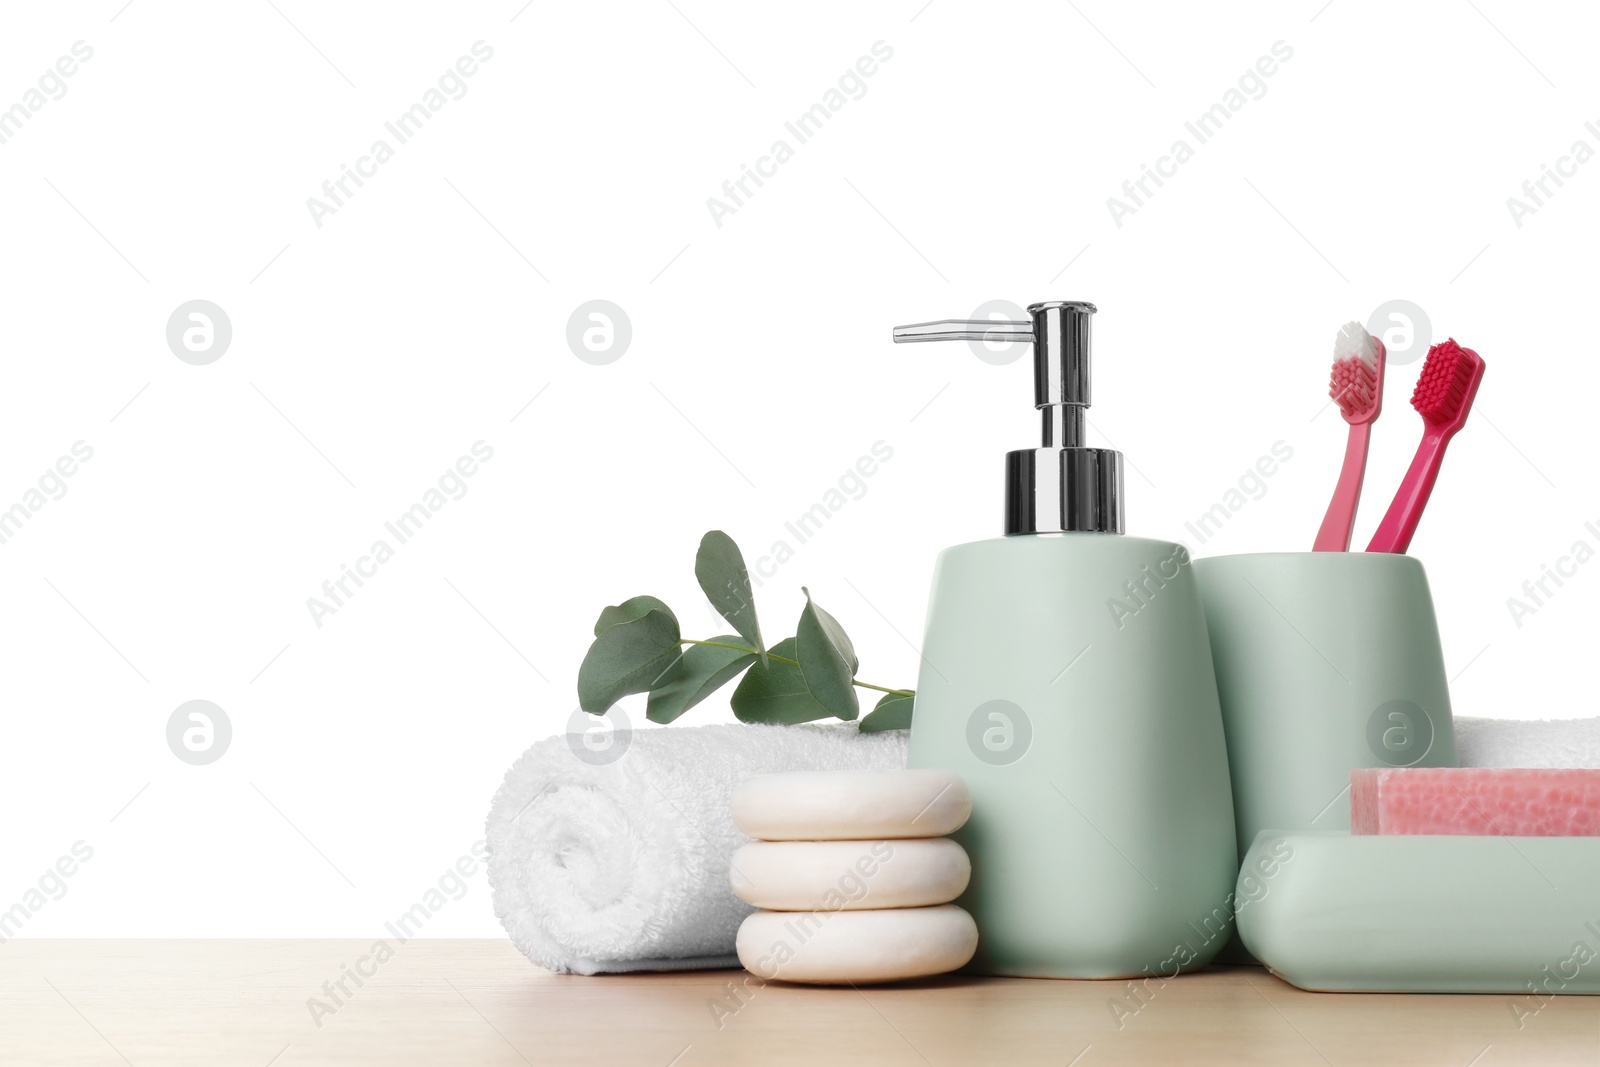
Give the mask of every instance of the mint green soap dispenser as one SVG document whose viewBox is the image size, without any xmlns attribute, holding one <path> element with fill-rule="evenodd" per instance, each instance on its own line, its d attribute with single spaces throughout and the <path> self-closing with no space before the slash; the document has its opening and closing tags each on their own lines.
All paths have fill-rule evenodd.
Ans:
<svg viewBox="0 0 1600 1067">
<path fill-rule="evenodd" d="M 933 578 L 910 741 L 910 766 L 952 769 L 962 774 L 973 794 L 973 816 L 957 836 L 971 857 L 974 875 L 961 903 L 977 920 L 980 946 L 967 971 L 996 975 L 1071 978 L 1167 976 L 1206 964 L 1231 937 L 1238 866 L 1226 747 L 1204 615 L 1185 548 L 1175 543 L 1124 536 L 1122 455 L 1084 445 L 1085 412 L 1090 403 L 1091 303 L 1051 302 L 1031 305 L 1028 322 L 944 321 L 895 328 L 895 342 L 1002 338 L 1033 343 L 1035 404 L 1042 417 L 1042 447 L 1010 452 L 1006 458 L 1005 536 L 951 547 L 939 555 Z"/>
</svg>

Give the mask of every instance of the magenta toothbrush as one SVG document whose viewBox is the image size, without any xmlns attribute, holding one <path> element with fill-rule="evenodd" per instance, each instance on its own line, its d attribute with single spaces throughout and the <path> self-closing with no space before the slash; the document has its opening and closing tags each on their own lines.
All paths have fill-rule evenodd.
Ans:
<svg viewBox="0 0 1600 1067">
<path fill-rule="evenodd" d="M 1364 475 L 1372 424 L 1380 415 L 1386 356 L 1385 347 L 1357 322 L 1344 325 L 1336 337 L 1329 393 L 1350 427 L 1344 463 L 1330 504 L 1313 546 L 1313 551 L 1348 551 Z"/>
<path fill-rule="evenodd" d="M 1451 339 L 1431 347 L 1412 397 L 1412 405 L 1423 417 L 1425 432 L 1414 459 L 1392 503 L 1368 547 L 1369 552 L 1404 553 L 1409 546 L 1440 469 L 1447 442 L 1464 425 L 1485 370 L 1483 358 Z"/>
</svg>

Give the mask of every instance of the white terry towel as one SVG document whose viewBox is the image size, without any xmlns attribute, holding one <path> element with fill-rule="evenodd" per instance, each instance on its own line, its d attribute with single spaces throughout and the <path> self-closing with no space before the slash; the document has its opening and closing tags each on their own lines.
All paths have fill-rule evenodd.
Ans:
<svg viewBox="0 0 1600 1067">
<path fill-rule="evenodd" d="M 1564 720 L 1516 720 L 1458 717 L 1453 722 L 1459 761 L 1462 767 L 1503 768 L 1600 768 L 1600 718 L 1593 717 Z"/>
<path fill-rule="evenodd" d="M 588 974 L 645 970 L 681 970 L 739 966 L 733 946 L 741 920 L 754 909 L 731 894 L 729 856 L 748 838 L 734 827 L 728 805 L 734 784 L 751 775 L 788 770 L 897 769 L 906 765 L 906 731 L 859 734 L 854 724 L 786 726 L 719 724 L 633 730 L 619 759 L 603 765 L 580 759 L 564 734 L 537 743 L 513 764 L 495 797 L 487 820 L 488 868 L 495 911 L 516 946 L 538 964 L 555 971 Z"/>
</svg>

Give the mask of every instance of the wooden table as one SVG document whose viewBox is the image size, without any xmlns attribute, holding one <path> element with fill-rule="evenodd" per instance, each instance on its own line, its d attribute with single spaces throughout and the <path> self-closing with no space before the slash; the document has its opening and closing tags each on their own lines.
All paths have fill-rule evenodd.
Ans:
<svg viewBox="0 0 1600 1067">
<path fill-rule="evenodd" d="M 1556 998 L 1518 1024 L 1505 996 L 1398 996 L 1302 993 L 1256 968 L 1221 968 L 1150 987 L 1136 1000 L 1128 983 L 954 978 L 864 990 L 769 986 L 730 997 L 746 974 L 734 971 L 594 977 L 555 975 L 534 967 L 503 940 L 416 940 L 401 945 L 383 962 L 369 956 L 371 941 L 11 941 L 0 945 L 0 1064 L 291 1067 L 314 1064 L 416 1065 L 633 1064 L 648 1067 L 692 1067 L 703 1064 L 1056 1065 L 1240 1063 L 1492 1067 L 1508 1064 L 1600 1064 L 1600 998 Z M 359 965 L 361 984 L 343 975 Z"/>
</svg>

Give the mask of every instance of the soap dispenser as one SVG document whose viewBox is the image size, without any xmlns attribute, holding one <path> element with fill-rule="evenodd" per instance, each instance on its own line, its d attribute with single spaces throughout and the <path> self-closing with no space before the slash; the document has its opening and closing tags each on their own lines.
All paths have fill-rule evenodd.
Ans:
<svg viewBox="0 0 1600 1067">
<path fill-rule="evenodd" d="M 1041 447 L 1006 453 L 1004 536 L 944 549 L 935 566 L 910 737 L 910 766 L 957 770 L 972 789 L 973 815 L 958 837 L 971 857 L 974 876 L 960 903 L 977 919 L 980 945 L 969 972 L 1013 976 L 1080 978 L 1165 977 L 1206 964 L 1231 937 L 1238 866 L 1226 747 L 1205 620 L 1186 549 L 1177 543 L 1124 536 L 1123 455 L 1084 444 L 1089 403 L 1092 303 L 1061 301 L 1030 305 L 1031 322 L 943 321 L 894 328 L 895 342 L 999 339 L 1033 343 L 1034 400 L 1041 422 Z"/>
</svg>

